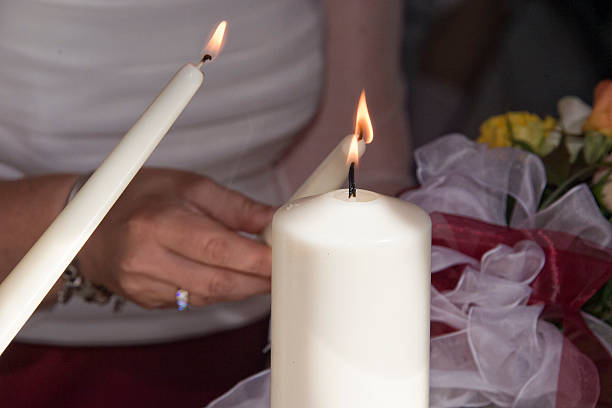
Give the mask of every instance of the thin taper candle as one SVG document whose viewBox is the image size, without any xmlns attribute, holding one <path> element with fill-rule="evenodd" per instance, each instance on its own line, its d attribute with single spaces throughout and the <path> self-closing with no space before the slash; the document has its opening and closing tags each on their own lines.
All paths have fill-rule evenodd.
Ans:
<svg viewBox="0 0 612 408">
<path fill-rule="evenodd" d="M 38 306 L 121 194 L 187 105 L 201 85 L 204 77 L 197 64 L 188 63 L 178 71 L 114 149 L 69 203 L 0 285 L 0 355 Z M 216 51 L 220 49 L 222 42 L 216 31 L 213 39 L 219 44 Z"/>
</svg>

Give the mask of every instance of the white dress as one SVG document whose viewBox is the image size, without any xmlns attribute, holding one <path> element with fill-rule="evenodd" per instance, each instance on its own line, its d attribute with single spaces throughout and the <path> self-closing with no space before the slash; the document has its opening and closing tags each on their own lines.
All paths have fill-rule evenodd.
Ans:
<svg viewBox="0 0 612 408">
<path fill-rule="evenodd" d="M 228 20 L 226 45 L 220 57 L 206 66 L 204 84 L 146 165 L 193 170 L 209 176 L 229 187 L 266 202 L 279 203 L 283 198 L 272 165 L 292 143 L 295 135 L 314 115 L 321 89 L 323 68 L 322 17 L 319 3 L 315 0 L 6 0 L 0 3 L 0 178 L 13 179 L 31 175 L 65 172 L 87 172 L 97 167 L 179 67 L 188 61 L 197 61 L 199 52 L 210 32 L 221 19 Z M 264 296 L 233 304 L 220 304 L 181 313 L 171 310 L 148 311 L 128 302 L 118 314 L 110 306 L 102 307 L 75 300 L 35 314 L 19 334 L 22 341 L 62 344 L 131 344 L 173 340 L 244 325 L 266 314 L 270 301 Z"/>
</svg>

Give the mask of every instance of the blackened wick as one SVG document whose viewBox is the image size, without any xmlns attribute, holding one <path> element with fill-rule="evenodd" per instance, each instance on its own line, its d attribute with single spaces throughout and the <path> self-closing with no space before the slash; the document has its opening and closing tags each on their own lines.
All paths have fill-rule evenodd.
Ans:
<svg viewBox="0 0 612 408">
<path fill-rule="evenodd" d="M 355 164 L 353 161 L 350 165 L 348 176 L 348 196 L 349 198 L 354 197 L 356 197 L 356 189 L 354 172 Z"/>
</svg>

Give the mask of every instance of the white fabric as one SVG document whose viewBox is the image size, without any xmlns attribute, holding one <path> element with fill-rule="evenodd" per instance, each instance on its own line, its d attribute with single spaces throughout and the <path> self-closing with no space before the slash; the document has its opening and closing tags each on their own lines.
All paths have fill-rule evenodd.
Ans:
<svg viewBox="0 0 612 408">
<path fill-rule="evenodd" d="M 612 246 L 612 225 L 601 214 L 594 198 L 585 183 L 574 187 L 553 204 L 542 211 L 537 211 L 541 196 L 546 184 L 545 170 L 540 159 L 535 155 L 513 148 L 503 148 L 489 149 L 484 145 L 476 143 L 459 134 L 452 134 L 439 139 L 417 150 L 415 154 L 417 165 L 417 176 L 422 188 L 405 193 L 402 197 L 431 212 L 437 211 L 465 216 L 498 225 L 506 225 L 506 196 L 510 196 L 517 200 L 508 226 L 516 228 L 536 228 L 567 232 L 606 247 Z"/>
<path fill-rule="evenodd" d="M 317 0 L 7 0 L 0 3 L 0 178 L 9 179 L 38 174 L 64 172 L 88 172 L 99 164 L 176 71 L 187 62 L 198 62 L 199 52 L 212 29 L 224 18 L 228 21 L 226 46 L 218 59 L 205 65 L 205 83 L 146 165 L 186 169 L 206 174 L 224 184 L 270 204 L 283 201 L 271 167 L 291 144 L 296 133 L 314 114 L 321 88 L 323 63 L 322 16 Z M 169 340 L 245 324 L 265 314 L 268 301 L 266 297 L 229 305 L 219 305 L 178 315 L 173 311 L 145 311 L 130 303 L 121 313 L 113 314 L 110 307 L 92 307 L 75 302 L 36 314 L 19 336 L 20 340 L 72 344 L 102 344 Z"/>
<path fill-rule="evenodd" d="M 207 408 L 270 408 L 270 370 L 265 370 L 246 379 L 241 382 L 225 394 L 209 404 Z"/>
<path fill-rule="evenodd" d="M 506 203 L 507 195 L 511 195 L 516 201 L 511 226 L 533 227 L 535 223 L 535 213 L 546 183 L 545 170 L 540 160 L 535 156 L 513 148 L 488 149 L 485 145 L 476 144 L 462 135 L 455 134 L 447 136 L 418 149 L 415 153 L 415 160 L 417 164 L 417 175 L 421 188 L 403 196 L 430 212 L 436 211 L 467 216 L 497 225 L 506 225 Z"/>
<path fill-rule="evenodd" d="M 437 407 L 482 406 L 492 405 L 503 407 L 554 407 L 563 338 L 554 326 L 538 319 L 542 306 L 525 306 L 531 292 L 530 285 L 545 263 L 543 250 L 532 241 L 521 241 L 512 248 L 500 245 L 486 253 L 477 265 L 475 260 L 465 260 L 466 256 L 446 248 L 432 247 L 432 272 L 457 264 L 467 265 L 456 289 L 443 294 L 432 288 L 431 321 L 439 321 L 462 330 L 448 335 L 433 338 L 431 345 L 431 404 Z M 471 217 L 497 225 L 506 225 L 506 197 L 511 195 L 516 201 L 509 225 L 518 228 L 537 228 L 566 232 L 606 247 L 612 246 L 612 226 L 601 214 L 586 185 L 580 185 L 570 190 L 550 207 L 538 212 L 537 208 L 546 182 L 545 171 L 539 159 L 533 155 L 513 148 L 489 149 L 460 135 L 448 135 L 415 152 L 421 189 L 405 193 L 402 198 L 419 205 L 429 212 L 438 211 Z M 591 316 L 591 325 L 603 331 L 599 335 L 604 343 L 611 330 Z"/>
<path fill-rule="evenodd" d="M 455 289 L 443 293 L 431 287 L 431 321 L 446 323 L 459 331 L 431 338 L 430 361 L 430 402 L 432 407 L 478 407 L 551 408 L 555 406 L 558 376 L 564 339 L 559 330 L 551 324 L 540 319 L 543 305 L 526 305 L 532 290 L 529 285 L 538 275 L 545 263 L 545 253 L 534 241 L 524 240 L 511 247 L 501 244 L 488 251 L 479 260 L 445 247 L 432 246 L 432 274 L 448 267 L 466 265 Z M 487 149 L 459 135 L 450 135 L 416 151 L 419 179 L 423 187 L 403 194 L 402 198 L 420 205 L 429 212 L 440 211 L 477 218 L 490 223 L 505 225 L 505 196 L 510 194 L 518 201 L 512 219 L 513 225 L 569 232 L 607 246 L 612 246 L 612 228 L 584 193 L 584 188 L 578 187 L 568 192 L 557 204 L 536 214 L 540 195 L 546 182 L 543 167 L 535 156 L 513 149 Z M 265 371 L 242 382 L 224 396 L 210 404 L 207 408 L 269 408 L 269 372 Z M 612 340 L 612 329 L 591 315 L 586 320 L 604 343 Z M 574 349 L 572 356 L 579 366 L 593 363 Z M 612 352 L 612 346 L 608 342 L 605 347 Z"/>
</svg>

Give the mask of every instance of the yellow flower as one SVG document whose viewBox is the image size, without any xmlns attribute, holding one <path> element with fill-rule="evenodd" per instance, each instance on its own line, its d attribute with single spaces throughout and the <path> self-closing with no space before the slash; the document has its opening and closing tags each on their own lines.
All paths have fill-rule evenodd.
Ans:
<svg viewBox="0 0 612 408">
<path fill-rule="evenodd" d="M 555 129 L 557 125 L 557 120 L 550 116 L 546 116 L 545 120 L 544 121 L 544 125 L 547 132 L 549 132 Z"/>
<path fill-rule="evenodd" d="M 583 126 L 583 131 L 597 131 L 604 134 L 609 137 L 612 137 L 612 80 L 607 79 L 598 83 L 594 92 L 594 100 L 593 109 Z"/>
<path fill-rule="evenodd" d="M 548 116 L 543 120 L 537 115 L 526 112 L 509 112 L 509 113 L 492 117 L 482 124 L 480 130 L 480 136 L 477 141 L 486 144 L 490 147 L 496 147 L 519 146 L 526 145 L 537 154 L 544 155 L 550 152 L 555 147 L 548 139 L 551 133 L 556 128 L 556 120 Z"/>
<path fill-rule="evenodd" d="M 507 147 L 511 146 L 511 139 L 509 134 L 506 115 L 499 115 L 490 118 L 481 125 L 480 130 L 480 137 L 476 140 L 480 143 L 486 144 L 490 147 Z"/>
</svg>

